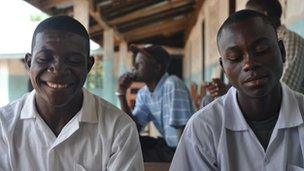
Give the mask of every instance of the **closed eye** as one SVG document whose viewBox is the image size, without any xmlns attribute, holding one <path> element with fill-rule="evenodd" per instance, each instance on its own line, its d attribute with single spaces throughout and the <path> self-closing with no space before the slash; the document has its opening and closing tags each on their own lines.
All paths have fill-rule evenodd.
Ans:
<svg viewBox="0 0 304 171">
<path fill-rule="evenodd" d="M 42 51 L 38 53 L 35 57 L 35 61 L 38 63 L 46 63 L 50 61 L 51 61 L 52 57 L 52 54 L 46 51 Z"/>
<path fill-rule="evenodd" d="M 271 47 L 271 41 L 269 39 L 265 38 L 261 38 L 254 42 L 251 48 L 252 53 L 258 55 L 263 55 L 263 54 L 268 52 L 268 51 Z"/>
<path fill-rule="evenodd" d="M 254 49 L 254 53 L 259 54 L 263 54 L 263 53 L 268 51 L 269 47 L 270 46 L 264 45 L 258 45 L 260 46 L 256 46 Z"/>
<path fill-rule="evenodd" d="M 82 55 L 77 53 L 74 53 L 67 55 L 65 61 L 66 59 L 66 62 L 71 64 L 74 65 L 80 65 L 85 63 L 85 57 Z"/>
<path fill-rule="evenodd" d="M 224 56 L 226 60 L 233 62 L 237 62 L 241 60 L 242 58 L 242 53 L 238 51 L 231 50 L 230 52 L 230 50 L 226 52 L 225 56 Z"/>
</svg>

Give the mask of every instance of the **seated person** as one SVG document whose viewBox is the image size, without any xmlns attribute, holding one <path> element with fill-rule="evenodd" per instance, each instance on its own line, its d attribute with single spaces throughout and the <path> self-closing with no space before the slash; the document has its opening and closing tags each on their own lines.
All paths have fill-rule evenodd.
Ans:
<svg viewBox="0 0 304 171">
<path fill-rule="evenodd" d="M 283 82 L 292 89 L 299 92 L 303 94 L 304 92 L 304 40 L 301 36 L 294 32 L 288 29 L 283 25 L 281 23 L 280 19 L 282 15 L 282 8 L 280 2 L 277 0 L 249 0 L 246 4 L 246 9 L 254 10 L 263 14 L 267 15 L 275 27 L 277 32 L 278 37 L 283 43 L 285 48 L 286 54 L 286 60 L 284 64 L 282 78 L 281 76 L 281 81 Z"/>
<path fill-rule="evenodd" d="M 286 84 L 279 82 L 283 71 L 283 63 L 285 60 L 285 50 L 282 41 L 278 40 L 276 30 L 267 17 L 262 14 L 249 10 L 242 10 L 231 15 L 223 24 L 218 31 L 217 40 L 218 48 L 221 55 L 220 63 L 228 79 L 232 86 L 224 96 L 217 98 L 214 102 L 197 112 L 189 121 L 182 136 L 170 168 L 173 171 L 183 171 L 187 170 L 192 171 L 202 170 L 207 171 L 254 171 L 269 170 L 273 171 L 304 170 L 304 126 L 303 122 L 304 108 L 304 95 L 291 90 Z"/>
<path fill-rule="evenodd" d="M 94 62 L 94 58 L 89 57 L 89 36 L 85 28 L 76 20 L 67 16 L 50 17 L 40 23 L 33 34 L 31 54 L 26 54 L 25 58 L 34 90 L 15 101 L 0 109 L 0 170 L 7 171 L 35 170 L 48 171 L 87 170 L 143 171 L 143 161 L 136 126 L 132 120 L 121 111 L 104 100 L 88 92 L 83 86 L 87 76 Z"/>
<path fill-rule="evenodd" d="M 119 79 L 119 89 L 117 94 L 121 104 L 122 109 L 133 118 L 138 125 L 139 130 L 145 127 L 148 122 L 152 121 L 165 140 L 157 139 L 160 141 L 152 142 L 154 140 L 146 137 L 141 139 L 144 161 L 171 161 L 176 147 L 184 127 L 191 116 L 194 112 L 194 108 L 189 91 L 183 82 L 175 76 L 169 76 L 166 71 L 168 66 L 170 57 L 166 50 L 160 46 L 154 45 L 143 48 L 139 48 L 135 46 L 131 46 L 131 49 L 136 56 L 134 72 L 128 72 L 122 75 Z M 135 107 L 133 111 L 128 107 L 125 94 L 133 81 L 142 81 L 147 85 L 140 89 L 137 95 Z"/>
<path fill-rule="evenodd" d="M 283 67 L 283 73 L 281 79 L 282 83 L 283 82 L 292 89 L 299 92 L 303 94 L 304 92 L 304 47 L 304 40 L 301 36 L 294 32 L 288 29 L 283 25 L 282 25 L 280 20 L 282 13 L 282 8 L 280 2 L 277 0 L 249 0 L 246 4 L 246 9 L 254 10 L 268 16 L 270 21 L 272 22 L 276 29 L 278 37 L 283 43 L 285 48 L 286 54 L 286 60 Z M 201 107 L 203 107 L 210 103 L 215 98 L 213 94 L 216 93 L 222 95 L 226 93 L 225 89 L 221 89 L 222 86 L 218 86 L 219 89 L 212 88 L 214 93 L 211 93 L 202 99 Z M 223 85 L 222 81 L 219 85 Z"/>
</svg>

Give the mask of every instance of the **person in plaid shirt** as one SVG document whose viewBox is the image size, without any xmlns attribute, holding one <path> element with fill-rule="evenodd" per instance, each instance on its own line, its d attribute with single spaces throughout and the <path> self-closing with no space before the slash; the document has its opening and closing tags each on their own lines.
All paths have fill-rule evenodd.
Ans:
<svg viewBox="0 0 304 171">
<path fill-rule="evenodd" d="M 152 121 L 162 136 L 156 139 L 146 136 L 141 136 L 140 139 L 142 147 L 144 161 L 155 162 L 169 162 L 171 161 L 184 127 L 189 119 L 195 111 L 195 109 L 189 92 L 185 84 L 177 77 L 173 75 L 169 75 L 167 72 L 170 60 L 170 56 L 166 50 L 160 46 L 156 45 L 151 45 L 141 48 L 131 44 L 130 49 L 136 55 L 133 72 L 127 72 L 120 77 L 117 95 L 120 101 L 122 110 L 129 114 L 138 126 L 139 132 L 146 126 L 148 122 Z M 146 85 L 138 91 L 136 102 L 133 112 L 126 103 L 126 92 L 132 81 L 143 81 Z"/>
<path fill-rule="evenodd" d="M 249 0 L 246 5 L 246 9 L 250 9 L 259 12 L 268 16 L 273 23 L 277 31 L 278 38 L 283 41 L 285 47 L 286 53 L 286 61 L 284 64 L 284 68 L 282 77 L 281 81 L 288 85 L 290 88 L 303 94 L 304 92 L 304 39 L 299 35 L 292 31 L 287 29 L 284 25 L 281 24 L 280 18 L 282 14 L 282 8 L 278 0 Z"/>
</svg>

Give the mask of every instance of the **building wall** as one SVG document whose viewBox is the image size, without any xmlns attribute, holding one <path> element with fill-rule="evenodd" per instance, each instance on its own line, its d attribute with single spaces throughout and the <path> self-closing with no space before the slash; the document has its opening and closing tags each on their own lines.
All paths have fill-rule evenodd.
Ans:
<svg viewBox="0 0 304 171">
<path fill-rule="evenodd" d="M 220 26 L 228 16 L 229 12 L 229 0 L 205 0 L 199 12 L 199 16 L 186 41 L 184 52 L 185 52 L 183 68 L 183 74 L 185 81 L 188 86 L 193 82 L 200 84 L 204 81 L 209 81 L 215 77 L 220 77 L 221 69 L 218 63 L 219 54 L 217 49 L 216 40 L 216 35 L 218 30 Z M 283 10 L 283 14 L 281 19 L 282 23 L 286 25 L 286 27 L 294 31 L 304 37 L 304 5 L 298 5 L 303 4 L 303 0 L 280 0 Z M 246 4 L 247 0 L 236 0 L 236 11 L 244 9 Z M 205 26 L 204 32 L 203 34 L 202 24 L 203 22 Z M 205 43 L 204 48 L 202 44 L 203 39 Z M 205 68 L 203 65 L 203 59 L 205 62 Z M 203 70 L 205 74 L 203 78 Z"/>
<path fill-rule="evenodd" d="M 283 24 L 285 24 L 287 28 L 288 28 L 294 31 L 304 37 L 304 9 L 303 0 L 288 0 L 290 1 L 284 0 L 280 0 L 281 3 L 283 7 L 283 14 L 281 19 Z"/>
<path fill-rule="evenodd" d="M 8 61 L 6 60 L 0 60 L 0 97 L 1 95 L 0 102 L 0 107 L 5 105 L 9 102 L 8 91 L 8 63 L 7 65 Z"/>
<path fill-rule="evenodd" d="M 19 59 L 4 59 L 0 60 L 0 93 L 1 95 L 0 106 L 2 106 L 19 98 L 24 94 L 27 93 L 28 85 L 28 79 L 29 79 L 27 70 L 26 69 L 23 62 Z"/>
<path fill-rule="evenodd" d="M 19 59 L 10 59 L 9 61 L 8 59 L 9 73 L 9 81 L 8 79 L 9 85 L 9 101 L 11 101 L 15 100 L 19 98 L 28 91 L 28 82 L 29 78 L 28 73 L 23 62 Z"/>
<path fill-rule="evenodd" d="M 205 1 L 199 12 L 198 18 L 193 28 L 192 29 L 188 38 L 186 41 L 185 49 L 184 66 L 184 71 L 183 75 L 188 86 L 193 82 L 199 84 L 203 81 L 210 81 L 214 77 L 220 77 L 220 67 L 218 64 L 219 54 L 217 50 L 216 39 L 215 39 L 217 31 L 221 24 L 225 19 L 228 15 L 228 0 L 205 0 Z M 205 71 L 203 76 L 203 62 L 205 65 Z M 203 32 L 203 28 L 202 23 L 204 23 L 204 34 Z M 204 45 L 202 44 L 204 40 Z"/>
</svg>

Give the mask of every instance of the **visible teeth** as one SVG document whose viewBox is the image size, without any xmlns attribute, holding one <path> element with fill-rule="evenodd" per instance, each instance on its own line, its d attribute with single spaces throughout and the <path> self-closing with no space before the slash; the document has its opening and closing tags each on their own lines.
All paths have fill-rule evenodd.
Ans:
<svg viewBox="0 0 304 171">
<path fill-rule="evenodd" d="M 61 84 L 49 82 L 46 82 L 46 83 L 49 87 L 58 89 L 63 88 L 67 88 L 68 84 Z"/>
</svg>

